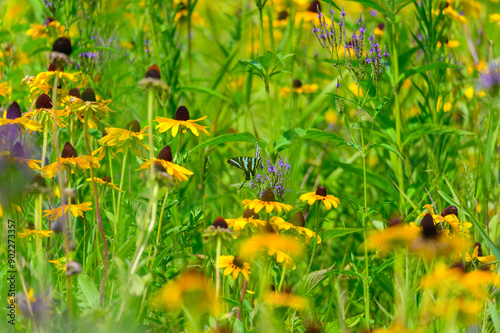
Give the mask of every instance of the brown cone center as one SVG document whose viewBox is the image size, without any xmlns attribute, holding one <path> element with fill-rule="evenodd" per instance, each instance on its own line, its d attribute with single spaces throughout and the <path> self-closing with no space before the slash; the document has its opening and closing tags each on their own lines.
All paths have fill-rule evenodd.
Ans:
<svg viewBox="0 0 500 333">
<path fill-rule="evenodd" d="M 275 196 L 271 188 L 267 188 L 263 193 L 261 197 L 262 202 L 263 201 L 270 202 L 274 202 L 276 201 Z"/>
<path fill-rule="evenodd" d="M 157 158 L 163 160 L 170 162 L 172 162 L 172 152 L 170 146 L 167 145 L 159 152 Z"/>
<path fill-rule="evenodd" d="M 227 223 L 224 218 L 220 217 L 219 217 L 215 219 L 212 225 L 214 228 L 218 228 L 227 229 L 228 227 Z"/>
<path fill-rule="evenodd" d="M 125 129 L 129 131 L 138 133 L 141 130 L 139 122 L 136 120 L 134 120 L 125 125 Z"/>
<path fill-rule="evenodd" d="M 319 186 L 316 192 L 314 193 L 317 195 L 325 197 L 327 196 L 327 191 L 326 187 L 323 186 Z"/>
<path fill-rule="evenodd" d="M 38 98 L 35 105 L 36 109 L 40 109 L 44 108 L 47 109 L 51 109 L 53 105 L 52 102 L 51 98 L 46 94 L 41 94 Z"/>
<path fill-rule="evenodd" d="M 189 120 L 189 112 L 186 106 L 180 106 L 176 111 L 174 119 L 180 121 L 185 121 Z"/>
<path fill-rule="evenodd" d="M 61 157 L 64 158 L 70 158 L 77 157 L 77 153 L 75 149 L 70 142 L 66 142 L 61 154 Z"/>
</svg>

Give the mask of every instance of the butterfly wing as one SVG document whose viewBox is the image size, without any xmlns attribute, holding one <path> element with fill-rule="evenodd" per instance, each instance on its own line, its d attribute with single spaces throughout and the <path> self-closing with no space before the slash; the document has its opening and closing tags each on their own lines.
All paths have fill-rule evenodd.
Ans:
<svg viewBox="0 0 500 333">
<path fill-rule="evenodd" d="M 237 157 L 227 160 L 228 164 L 232 165 L 242 170 L 244 174 L 245 180 L 250 180 L 251 176 L 251 171 L 248 167 L 249 163 L 249 159 L 254 159 L 251 157 Z"/>
</svg>

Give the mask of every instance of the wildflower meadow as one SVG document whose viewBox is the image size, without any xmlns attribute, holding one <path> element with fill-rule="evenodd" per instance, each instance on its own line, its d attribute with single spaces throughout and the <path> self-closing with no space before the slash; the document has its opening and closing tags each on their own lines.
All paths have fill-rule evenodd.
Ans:
<svg viewBox="0 0 500 333">
<path fill-rule="evenodd" d="M 500 0 L 132 0 L 0 0 L 0 332 L 308 332 L 445 332 L 500 333 Z"/>
</svg>

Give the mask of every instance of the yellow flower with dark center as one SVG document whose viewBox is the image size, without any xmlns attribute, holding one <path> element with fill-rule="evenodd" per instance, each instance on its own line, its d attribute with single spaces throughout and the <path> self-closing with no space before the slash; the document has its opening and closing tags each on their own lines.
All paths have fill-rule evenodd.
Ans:
<svg viewBox="0 0 500 333">
<path fill-rule="evenodd" d="M 244 213 L 242 218 L 234 219 L 226 219 L 226 221 L 229 227 L 233 228 L 234 231 L 238 232 L 243 229 L 248 225 L 249 225 L 256 228 L 256 227 L 260 227 L 265 226 L 266 222 L 267 221 L 260 220 L 260 216 L 253 211 L 253 209 L 247 209 Z"/>
<path fill-rule="evenodd" d="M 170 146 L 165 146 L 159 153 L 157 157 L 152 160 L 156 168 L 167 173 L 178 181 L 187 181 L 188 179 L 186 175 L 191 175 L 194 173 L 187 169 L 180 166 L 176 164 L 172 163 L 172 154 Z M 145 162 L 141 164 L 138 170 L 145 169 L 149 169 L 151 165 L 151 160 L 145 160 Z"/>
<path fill-rule="evenodd" d="M 98 142 L 102 145 L 106 145 L 112 147 L 119 147 L 118 151 L 122 151 L 128 147 L 132 147 L 137 156 L 141 156 L 141 151 L 138 149 L 136 144 L 139 144 L 148 150 L 149 150 L 149 147 L 141 142 L 147 134 L 144 133 L 148 127 L 146 126 L 141 131 L 139 122 L 137 120 L 133 120 L 126 125 L 124 129 L 119 128 L 105 127 L 106 135 L 102 137 Z"/>
<path fill-rule="evenodd" d="M 62 216 L 68 212 L 68 208 L 70 208 L 72 214 L 75 218 L 79 216 L 83 218 L 83 212 L 92 210 L 91 205 L 93 204 L 90 202 L 86 202 L 78 204 L 64 205 L 60 207 L 48 210 L 43 210 L 44 214 L 45 213 L 44 217 L 48 216 L 50 220 L 54 220 Z"/>
<path fill-rule="evenodd" d="M 8 108 L 4 118 L 0 118 L 0 126 L 16 124 L 22 127 L 20 128 L 26 129 L 30 131 L 42 131 L 42 126 L 39 122 L 32 120 L 27 117 L 22 115 L 20 107 L 17 102 L 13 102 Z"/>
<path fill-rule="evenodd" d="M 258 199 L 251 200 L 247 199 L 243 201 L 244 206 L 245 208 L 254 209 L 255 213 L 259 213 L 265 207 L 266 213 L 270 213 L 274 210 L 277 210 L 279 214 L 283 210 L 290 211 L 293 207 L 290 205 L 284 204 L 276 201 L 275 196 L 271 188 L 267 188 L 263 193 L 260 200 Z"/>
<path fill-rule="evenodd" d="M 202 312 L 207 311 L 214 313 L 216 308 L 215 293 L 213 287 L 208 282 L 203 275 L 195 271 L 188 271 L 174 280 L 169 282 L 160 289 L 158 293 L 151 298 L 151 304 L 156 307 L 161 308 L 165 308 L 171 311 L 179 308 L 185 303 L 189 301 L 190 311 L 198 311 Z"/>
<path fill-rule="evenodd" d="M 123 192 L 124 192 L 123 190 L 119 189 L 119 187 L 115 184 L 111 182 L 111 178 L 109 176 L 105 176 L 102 178 L 94 177 L 94 181 L 98 184 L 103 184 L 108 186 L 118 191 Z M 93 178 L 89 178 L 85 180 L 91 182 Z"/>
<path fill-rule="evenodd" d="M 18 232 L 17 237 L 20 238 L 26 238 L 33 235 L 36 235 L 44 237 L 51 237 L 51 235 L 53 232 L 54 231 L 40 230 L 39 231 L 35 230 L 27 229 L 23 227 L 22 230 L 22 232 Z"/>
<path fill-rule="evenodd" d="M 75 116 L 83 122 L 85 114 L 89 114 L 89 119 L 91 118 L 97 123 L 99 119 L 114 111 L 112 111 L 108 106 L 112 100 L 110 99 L 106 100 L 98 101 L 95 93 L 92 88 L 87 88 L 81 95 L 81 99 L 77 98 L 71 100 L 69 105 L 66 110 L 66 115 L 68 116 L 72 114 L 77 115 Z"/>
<path fill-rule="evenodd" d="M 446 6 L 446 8 L 444 8 L 442 12 L 444 16 L 445 15 L 458 22 L 465 23 L 467 23 L 467 19 L 462 15 L 460 14 L 450 6 Z M 440 9 L 437 9 L 433 11 L 433 14 L 436 16 L 440 15 Z"/>
<path fill-rule="evenodd" d="M 466 253 L 466 259 L 465 257 L 466 262 L 472 262 L 476 261 L 480 264 L 485 265 L 487 265 L 496 261 L 497 261 L 497 258 L 493 255 L 491 255 L 483 256 L 483 253 L 481 245 L 478 241 L 474 245 L 474 249 L 472 253 Z M 490 265 L 490 269 L 492 269 L 493 271 L 494 265 Z"/>
<path fill-rule="evenodd" d="M 307 201 L 309 206 L 310 205 L 311 205 L 318 200 L 321 200 L 327 209 L 327 210 L 331 209 L 331 207 L 337 208 L 339 203 L 340 203 L 339 199 L 333 195 L 328 195 L 327 193 L 327 189 L 323 186 L 319 186 L 316 192 L 304 193 L 306 194 L 301 195 L 299 199 L 303 201 Z"/>
<path fill-rule="evenodd" d="M 78 80 L 78 77 L 81 72 L 75 73 L 68 73 L 64 72 L 64 67 L 59 67 L 53 63 L 51 63 L 48 68 L 47 71 L 37 74 L 31 84 L 32 87 L 38 86 L 42 86 L 47 84 L 52 87 L 53 82 L 56 75 L 58 76 L 59 80 L 64 79 L 75 82 Z"/>
<path fill-rule="evenodd" d="M 23 148 L 20 142 L 16 142 L 13 147 L 11 152 L 0 152 L 0 158 L 8 158 L 15 164 L 27 166 L 33 170 L 40 170 L 40 165 L 41 161 L 28 158 L 24 152 Z"/>
<path fill-rule="evenodd" d="M 445 209 L 440 215 L 435 214 L 433 207 L 429 203 L 423 206 L 431 215 L 435 224 L 441 223 L 442 224 L 447 224 L 452 227 L 452 230 L 457 234 L 462 235 L 462 234 L 468 238 L 470 237 L 469 229 L 473 226 L 471 222 L 463 222 L 459 221 L 457 217 L 458 213 L 458 209 L 454 206 L 450 206 Z M 419 216 L 423 216 L 427 213 L 423 213 Z"/>
<path fill-rule="evenodd" d="M 183 133 L 187 132 L 188 128 L 194 135 L 199 136 L 199 131 L 201 131 L 208 135 L 209 135 L 208 131 L 206 130 L 207 126 L 203 126 L 196 123 L 196 122 L 204 120 L 207 116 L 194 120 L 190 120 L 189 115 L 188 109 L 184 106 L 180 106 L 176 111 L 174 119 L 167 118 L 161 117 L 156 117 L 155 120 L 159 124 L 155 127 L 162 133 L 172 129 L 172 136 L 175 137 L 180 129 L 178 128 L 183 128 Z"/>
<path fill-rule="evenodd" d="M 393 250 L 394 248 L 401 247 L 405 247 L 411 245 L 414 240 L 420 235 L 421 229 L 417 227 L 415 228 L 400 223 L 392 226 L 382 231 L 375 232 L 374 234 L 370 235 L 366 241 L 369 249 L 374 249 L 379 250 L 383 254 Z"/>
<path fill-rule="evenodd" d="M 249 263 L 244 262 L 241 258 L 237 256 L 233 256 L 229 255 L 230 256 L 221 255 L 219 258 L 219 268 L 224 268 L 224 275 L 226 276 L 232 274 L 233 279 L 236 279 L 239 275 L 240 272 L 246 280 L 249 280 L 250 267 Z"/>
<path fill-rule="evenodd" d="M 57 158 L 58 161 L 48 165 L 41 169 L 42 176 L 46 178 L 53 178 L 57 174 L 59 165 L 64 170 L 73 173 L 77 169 L 86 170 L 92 167 L 99 168 L 100 166 L 98 158 L 86 155 L 78 157 L 76 151 L 72 145 L 67 141 L 62 151 L 61 156 Z"/>
<path fill-rule="evenodd" d="M 270 305 L 276 307 L 289 307 L 298 310 L 302 310 L 306 308 L 308 304 L 307 300 L 297 295 L 292 294 L 288 292 L 284 292 L 280 293 L 276 292 L 271 292 L 266 294 L 265 298 L 265 302 Z"/>
<path fill-rule="evenodd" d="M 294 79 L 292 83 L 292 90 L 288 87 L 284 87 L 280 89 L 280 92 L 284 98 L 287 98 L 290 92 L 290 90 L 298 94 L 306 94 L 315 93 L 318 89 L 318 84 L 302 84 L 300 80 L 296 79 Z"/>
<path fill-rule="evenodd" d="M 7 82 L 4 82 L 0 83 L 0 96 L 2 96 L 6 98 L 10 98 L 12 92 L 12 88 L 8 86 Z"/>
<path fill-rule="evenodd" d="M 31 28 L 26 31 L 26 35 L 30 36 L 33 39 L 46 38 L 51 31 L 55 33 L 58 37 L 62 35 L 65 31 L 65 27 L 59 22 L 50 17 L 45 20 L 44 24 L 31 24 L 30 26 Z"/>
<path fill-rule="evenodd" d="M 53 125 L 53 116 L 54 112 L 53 108 L 52 99 L 46 94 L 41 94 L 37 99 L 35 105 L 35 110 L 30 111 L 25 113 L 24 116 L 28 118 L 33 119 L 37 121 L 43 125 L 44 130 L 48 129 L 46 128 L 52 129 Z M 65 124 L 59 119 L 63 114 L 58 112 L 56 115 L 56 120 L 57 124 L 60 128 L 65 127 Z"/>
</svg>

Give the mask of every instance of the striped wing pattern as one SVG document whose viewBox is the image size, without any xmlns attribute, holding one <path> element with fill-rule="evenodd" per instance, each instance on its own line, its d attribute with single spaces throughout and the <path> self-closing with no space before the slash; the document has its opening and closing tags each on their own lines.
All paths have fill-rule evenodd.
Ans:
<svg viewBox="0 0 500 333">
<path fill-rule="evenodd" d="M 260 165 L 261 161 L 260 150 L 256 141 L 256 150 L 255 157 L 247 157 L 249 156 L 241 157 L 237 157 L 229 159 L 228 163 L 242 170 L 243 170 L 243 174 L 246 180 L 250 180 L 255 174 L 257 170 Z"/>
</svg>

